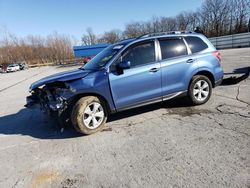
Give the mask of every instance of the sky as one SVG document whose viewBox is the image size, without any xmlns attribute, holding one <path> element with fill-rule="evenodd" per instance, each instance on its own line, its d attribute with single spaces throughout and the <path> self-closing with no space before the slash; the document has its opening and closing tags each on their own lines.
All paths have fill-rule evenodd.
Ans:
<svg viewBox="0 0 250 188">
<path fill-rule="evenodd" d="M 61 34 L 65 34 L 79 38 L 81 37 L 88 27 L 91 27 L 96 34 L 100 34 L 113 29 L 118 29 L 123 30 L 126 24 L 135 21 L 146 21 L 150 19 L 154 16 L 174 16 L 182 11 L 195 11 L 201 4 L 203 0 L 0 0 L 0 28 L 4 28 L 17 35 L 23 37 L 31 34 L 45 36 L 56 31 Z"/>
</svg>

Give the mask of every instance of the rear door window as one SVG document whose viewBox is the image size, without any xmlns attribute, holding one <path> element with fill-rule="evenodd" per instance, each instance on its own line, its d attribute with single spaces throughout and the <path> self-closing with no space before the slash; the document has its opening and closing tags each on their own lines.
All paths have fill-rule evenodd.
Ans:
<svg viewBox="0 0 250 188">
<path fill-rule="evenodd" d="M 164 60 L 165 59 L 173 58 L 183 56 L 188 54 L 186 45 L 182 39 L 183 38 L 165 38 L 163 39 L 159 39 L 159 43 L 160 43 L 162 59 Z"/>
<path fill-rule="evenodd" d="M 208 48 L 208 46 L 201 38 L 192 36 L 187 36 L 189 37 L 185 37 L 185 39 L 192 53 L 197 53 Z"/>
</svg>

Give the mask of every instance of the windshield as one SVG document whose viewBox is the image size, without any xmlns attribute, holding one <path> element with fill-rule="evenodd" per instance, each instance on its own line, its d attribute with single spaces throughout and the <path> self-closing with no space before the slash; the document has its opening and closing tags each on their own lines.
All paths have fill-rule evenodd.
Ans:
<svg viewBox="0 0 250 188">
<path fill-rule="evenodd" d="M 120 49 L 119 47 L 117 50 L 117 48 L 113 46 L 109 46 L 111 47 L 108 47 L 101 52 L 97 55 L 90 61 L 85 65 L 82 67 L 81 68 L 81 69 L 90 70 L 94 70 L 99 69 L 105 65 L 109 60 L 115 56 Z"/>
</svg>

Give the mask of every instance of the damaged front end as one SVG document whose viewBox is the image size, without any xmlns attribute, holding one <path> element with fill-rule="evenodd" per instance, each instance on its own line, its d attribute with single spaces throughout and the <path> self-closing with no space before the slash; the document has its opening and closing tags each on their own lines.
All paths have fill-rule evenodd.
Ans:
<svg viewBox="0 0 250 188">
<path fill-rule="evenodd" d="M 66 82 L 52 82 L 39 87 L 34 89 L 30 89 L 31 95 L 26 98 L 27 104 L 25 105 L 26 107 L 30 107 L 34 105 L 35 104 L 40 104 L 40 107 L 42 111 L 50 115 L 55 115 L 59 116 L 69 107 L 70 103 L 70 97 L 72 96 L 74 92 L 70 87 L 70 85 Z"/>
<path fill-rule="evenodd" d="M 44 112 L 49 112 L 47 113 L 52 114 L 55 112 L 59 112 L 64 110 L 68 107 L 69 103 L 69 99 L 73 96 L 75 92 L 71 87 L 70 85 L 71 81 L 72 81 L 86 77 L 91 71 L 87 70 L 77 69 L 75 70 L 74 70 L 58 73 L 41 79 L 31 84 L 30 89 L 31 96 L 26 97 L 27 102 L 26 107 L 30 107 L 36 103 L 40 104 L 41 108 Z"/>
</svg>

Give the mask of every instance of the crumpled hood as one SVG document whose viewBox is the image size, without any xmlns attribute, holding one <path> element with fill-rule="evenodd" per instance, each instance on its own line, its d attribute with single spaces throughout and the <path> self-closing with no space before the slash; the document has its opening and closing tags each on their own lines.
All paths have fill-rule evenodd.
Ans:
<svg viewBox="0 0 250 188">
<path fill-rule="evenodd" d="M 68 71 L 56 74 L 46 77 L 31 84 L 30 89 L 31 90 L 32 90 L 41 86 L 45 84 L 51 83 L 57 81 L 68 81 L 77 79 L 82 78 L 88 75 L 91 71 L 90 70 L 86 70 L 78 69 L 76 70 Z"/>
</svg>

